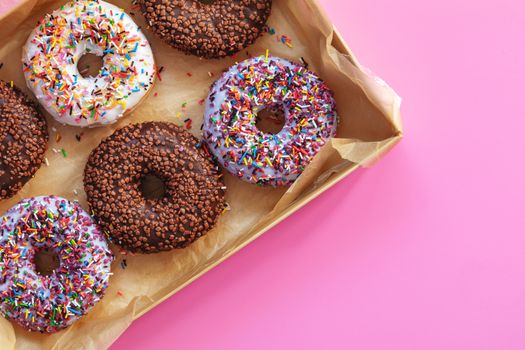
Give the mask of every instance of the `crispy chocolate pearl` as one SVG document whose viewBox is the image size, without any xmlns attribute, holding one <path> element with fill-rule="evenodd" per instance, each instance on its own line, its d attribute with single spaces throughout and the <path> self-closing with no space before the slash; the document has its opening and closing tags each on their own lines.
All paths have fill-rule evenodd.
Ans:
<svg viewBox="0 0 525 350">
<path fill-rule="evenodd" d="M 213 1 L 195 0 L 138 0 L 149 24 L 157 35 L 170 45 L 186 53 L 193 54 L 205 58 L 219 58 L 231 55 L 252 44 L 262 33 L 271 11 L 272 0 L 217 0 Z"/>
<path fill-rule="evenodd" d="M 118 130 L 102 142 L 90 155 L 84 173 L 84 184 L 89 204 L 95 218 L 113 242 L 131 252 L 152 253 L 185 247 L 208 232 L 215 224 L 225 205 L 223 183 L 217 167 L 202 148 L 197 148 L 198 140 L 189 133 L 174 124 L 161 122 L 149 122 L 140 124 L 130 125 Z M 146 199 L 140 189 L 142 179 L 147 175 L 155 175 L 164 181 L 166 192 L 162 199 Z"/>
<path fill-rule="evenodd" d="M 46 120 L 24 93 L 16 87 L 11 88 L 6 82 L 0 80 L 0 200 L 12 197 L 32 178 L 43 162 L 45 153 L 47 149 L 48 135 Z"/>
</svg>

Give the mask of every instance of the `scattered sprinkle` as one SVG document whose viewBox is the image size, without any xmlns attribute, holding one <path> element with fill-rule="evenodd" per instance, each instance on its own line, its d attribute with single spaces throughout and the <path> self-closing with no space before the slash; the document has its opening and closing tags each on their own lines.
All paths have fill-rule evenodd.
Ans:
<svg viewBox="0 0 525 350">
<path fill-rule="evenodd" d="M 157 71 L 157 76 L 160 82 L 161 80 L 162 82 L 162 78 L 161 74 L 164 70 L 164 66 L 161 66 Z"/>
<path fill-rule="evenodd" d="M 280 42 L 284 44 L 290 48 L 293 48 L 292 40 L 288 36 L 283 34 L 283 35 L 277 37 Z"/>
<path fill-rule="evenodd" d="M 300 57 L 302 63 L 305 68 L 308 69 L 309 67 L 309 63 L 303 58 L 305 57 Z"/>
</svg>

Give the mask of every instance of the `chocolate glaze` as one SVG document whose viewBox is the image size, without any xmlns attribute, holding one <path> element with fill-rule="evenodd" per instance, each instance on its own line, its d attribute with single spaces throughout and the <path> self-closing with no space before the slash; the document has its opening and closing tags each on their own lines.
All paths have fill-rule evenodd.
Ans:
<svg viewBox="0 0 525 350">
<path fill-rule="evenodd" d="M 154 32 L 170 45 L 186 53 L 205 58 L 219 58 L 235 54 L 253 43 L 263 32 L 268 18 L 271 12 L 272 0 L 220 0 L 210 1 L 188 0 L 139 0 L 144 16 Z"/>
<path fill-rule="evenodd" d="M 12 87 L 4 81 L 0 81 L 0 200 L 12 197 L 32 178 L 43 162 L 45 153 L 47 149 L 48 135 L 46 120 L 36 107 L 21 90 L 16 87 Z"/>
<path fill-rule="evenodd" d="M 151 253 L 185 247 L 208 232 L 215 224 L 225 205 L 224 194 L 224 186 L 217 166 L 202 148 L 197 148 L 198 140 L 189 133 L 174 124 L 162 122 L 147 122 L 140 124 L 130 125 L 118 130 L 102 142 L 90 155 L 84 173 L 84 184 L 89 204 L 95 218 L 114 243 L 132 252 Z M 163 180 L 166 188 L 164 196 L 159 199 L 150 199 L 145 197 L 141 190 L 141 181 L 147 175 L 154 175 Z"/>
</svg>

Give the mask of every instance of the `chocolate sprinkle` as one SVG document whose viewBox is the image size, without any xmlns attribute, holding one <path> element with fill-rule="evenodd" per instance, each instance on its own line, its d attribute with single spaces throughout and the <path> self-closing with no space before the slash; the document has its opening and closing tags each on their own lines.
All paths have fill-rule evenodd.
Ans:
<svg viewBox="0 0 525 350">
<path fill-rule="evenodd" d="M 12 87 L 4 81 L 0 81 L 0 200 L 12 197 L 31 179 L 43 163 L 49 137 L 45 118 L 37 109 L 34 103 L 20 90 L 16 87 Z"/>
<path fill-rule="evenodd" d="M 208 232 L 215 224 L 225 205 L 223 183 L 217 166 L 202 148 L 197 148 L 198 140 L 189 133 L 174 124 L 161 122 L 148 122 L 140 124 L 130 125 L 118 130 L 102 142 L 90 155 L 84 174 L 84 184 L 89 204 L 95 218 L 112 241 L 123 248 L 132 252 L 151 253 L 185 247 Z M 155 176 L 162 180 L 165 186 L 165 194 L 160 198 L 147 198 L 141 189 L 141 181 L 148 176 Z"/>
<path fill-rule="evenodd" d="M 147 21 L 157 35 L 170 45 L 186 53 L 205 58 L 219 58 L 235 54 L 253 43 L 266 29 L 266 23 L 271 11 L 272 0 L 217 0 L 213 1 L 193 0 L 138 0 Z"/>
</svg>

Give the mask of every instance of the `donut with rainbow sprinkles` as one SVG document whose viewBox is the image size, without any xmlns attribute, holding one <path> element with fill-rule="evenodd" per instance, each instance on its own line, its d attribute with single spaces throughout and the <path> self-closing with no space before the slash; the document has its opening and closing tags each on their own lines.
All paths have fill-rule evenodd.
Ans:
<svg viewBox="0 0 525 350">
<path fill-rule="evenodd" d="M 93 220 L 79 205 L 62 198 L 50 196 L 51 197 L 37 197 L 23 200 L 10 209 L 0 220 L 0 310 L 5 317 L 16 322 L 26 330 L 44 333 L 53 333 L 67 327 L 84 315 L 102 298 L 107 287 L 110 274 L 110 266 L 113 258 L 103 234 Z M 36 259 L 38 253 L 45 250 L 53 252 L 59 262 L 58 267 L 49 274 L 43 274 L 37 269 Z"/>
<path fill-rule="evenodd" d="M 317 75 L 302 66 L 281 58 L 260 56 L 246 60 L 232 67 L 219 78 L 213 85 L 206 101 L 203 131 L 203 138 L 210 150 L 218 160 L 229 172 L 245 181 L 262 185 L 278 186 L 289 185 L 295 181 L 329 138 L 335 136 L 338 118 L 333 93 Z M 257 126 L 257 114 L 266 109 L 277 109 L 284 111 L 284 125 L 281 131 L 277 133 L 262 132 Z"/>
<path fill-rule="evenodd" d="M 139 104 L 151 88 L 154 82 L 156 71 L 152 50 L 145 36 L 129 15 L 114 5 L 98 0 L 76 0 L 68 3 L 42 19 L 29 37 L 23 50 L 23 69 L 27 84 L 43 107 L 60 123 L 80 127 L 91 127 L 112 124 Z M 84 54 L 92 54 L 102 57 L 102 66 L 97 76 L 91 77 L 83 77 L 76 66 Z"/>
</svg>

